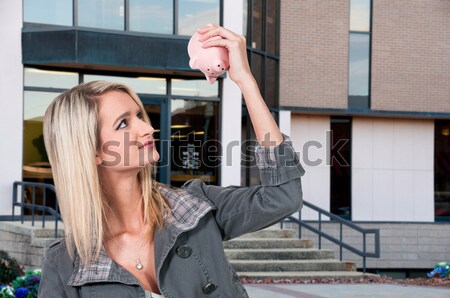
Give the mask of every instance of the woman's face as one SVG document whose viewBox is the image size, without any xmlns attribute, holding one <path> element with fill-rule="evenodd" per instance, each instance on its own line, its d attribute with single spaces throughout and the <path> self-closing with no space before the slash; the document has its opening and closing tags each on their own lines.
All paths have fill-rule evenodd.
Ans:
<svg viewBox="0 0 450 298">
<path fill-rule="evenodd" d="M 153 137 L 154 128 L 149 124 L 144 121 L 143 114 L 144 113 L 134 101 L 127 93 L 118 91 L 111 91 L 104 94 L 99 100 L 100 140 L 101 146 L 96 158 L 98 164 L 113 170 L 123 170 L 141 168 L 159 160 L 159 154 L 156 149 Z"/>
</svg>

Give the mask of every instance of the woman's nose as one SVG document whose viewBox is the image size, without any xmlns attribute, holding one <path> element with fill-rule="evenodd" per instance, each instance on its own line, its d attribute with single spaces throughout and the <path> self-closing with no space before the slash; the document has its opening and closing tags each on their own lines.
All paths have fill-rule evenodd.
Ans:
<svg viewBox="0 0 450 298">
<path fill-rule="evenodd" d="M 140 133 L 142 136 L 151 135 L 149 136 L 153 135 L 155 129 L 152 126 L 152 125 L 144 121 L 141 121 L 140 129 Z"/>
</svg>

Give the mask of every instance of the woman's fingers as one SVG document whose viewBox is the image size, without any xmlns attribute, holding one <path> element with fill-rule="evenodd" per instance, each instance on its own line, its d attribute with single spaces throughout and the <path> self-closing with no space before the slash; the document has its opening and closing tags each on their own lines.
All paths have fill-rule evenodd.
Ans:
<svg viewBox="0 0 450 298">
<path fill-rule="evenodd" d="M 215 25 L 208 25 L 197 30 L 198 33 L 201 34 L 199 41 L 202 42 L 206 41 L 212 37 L 218 36 L 224 39 L 233 40 L 238 40 L 240 36 L 231 31 L 228 30 L 222 27 Z"/>
</svg>

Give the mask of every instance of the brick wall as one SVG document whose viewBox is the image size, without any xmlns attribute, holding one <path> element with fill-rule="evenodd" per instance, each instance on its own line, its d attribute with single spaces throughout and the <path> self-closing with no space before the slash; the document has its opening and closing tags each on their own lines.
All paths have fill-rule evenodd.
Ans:
<svg viewBox="0 0 450 298">
<path fill-rule="evenodd" d="M 347 108 L 348 56 L 349 0 L 322 1 L 312 0 L 282 0 L 281 5 L 280 56 L 280 106 L 287 106 L 335 108 Z"/>
<path fill-rule="evenodd" d="M 450 30 L 450 0 L 378 0 L 373 2 L 372 57 L 372 109 L 387 110 L 446 112 L 450 112 Z"/>
</svg>

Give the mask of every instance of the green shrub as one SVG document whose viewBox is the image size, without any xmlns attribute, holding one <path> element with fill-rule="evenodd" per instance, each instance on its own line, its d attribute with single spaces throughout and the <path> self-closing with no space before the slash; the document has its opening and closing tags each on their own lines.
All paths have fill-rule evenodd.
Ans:
<svg viewBox="0 0 450 298">
<path fill-rule="evenodd" d="M 0 251 L 0 284 L 9 284 L 15 279 L 19 276 L 24 274 L 25 272 L 23 267 L 16 259 L 11 257 L 4 251 Z"/>
</svg>

